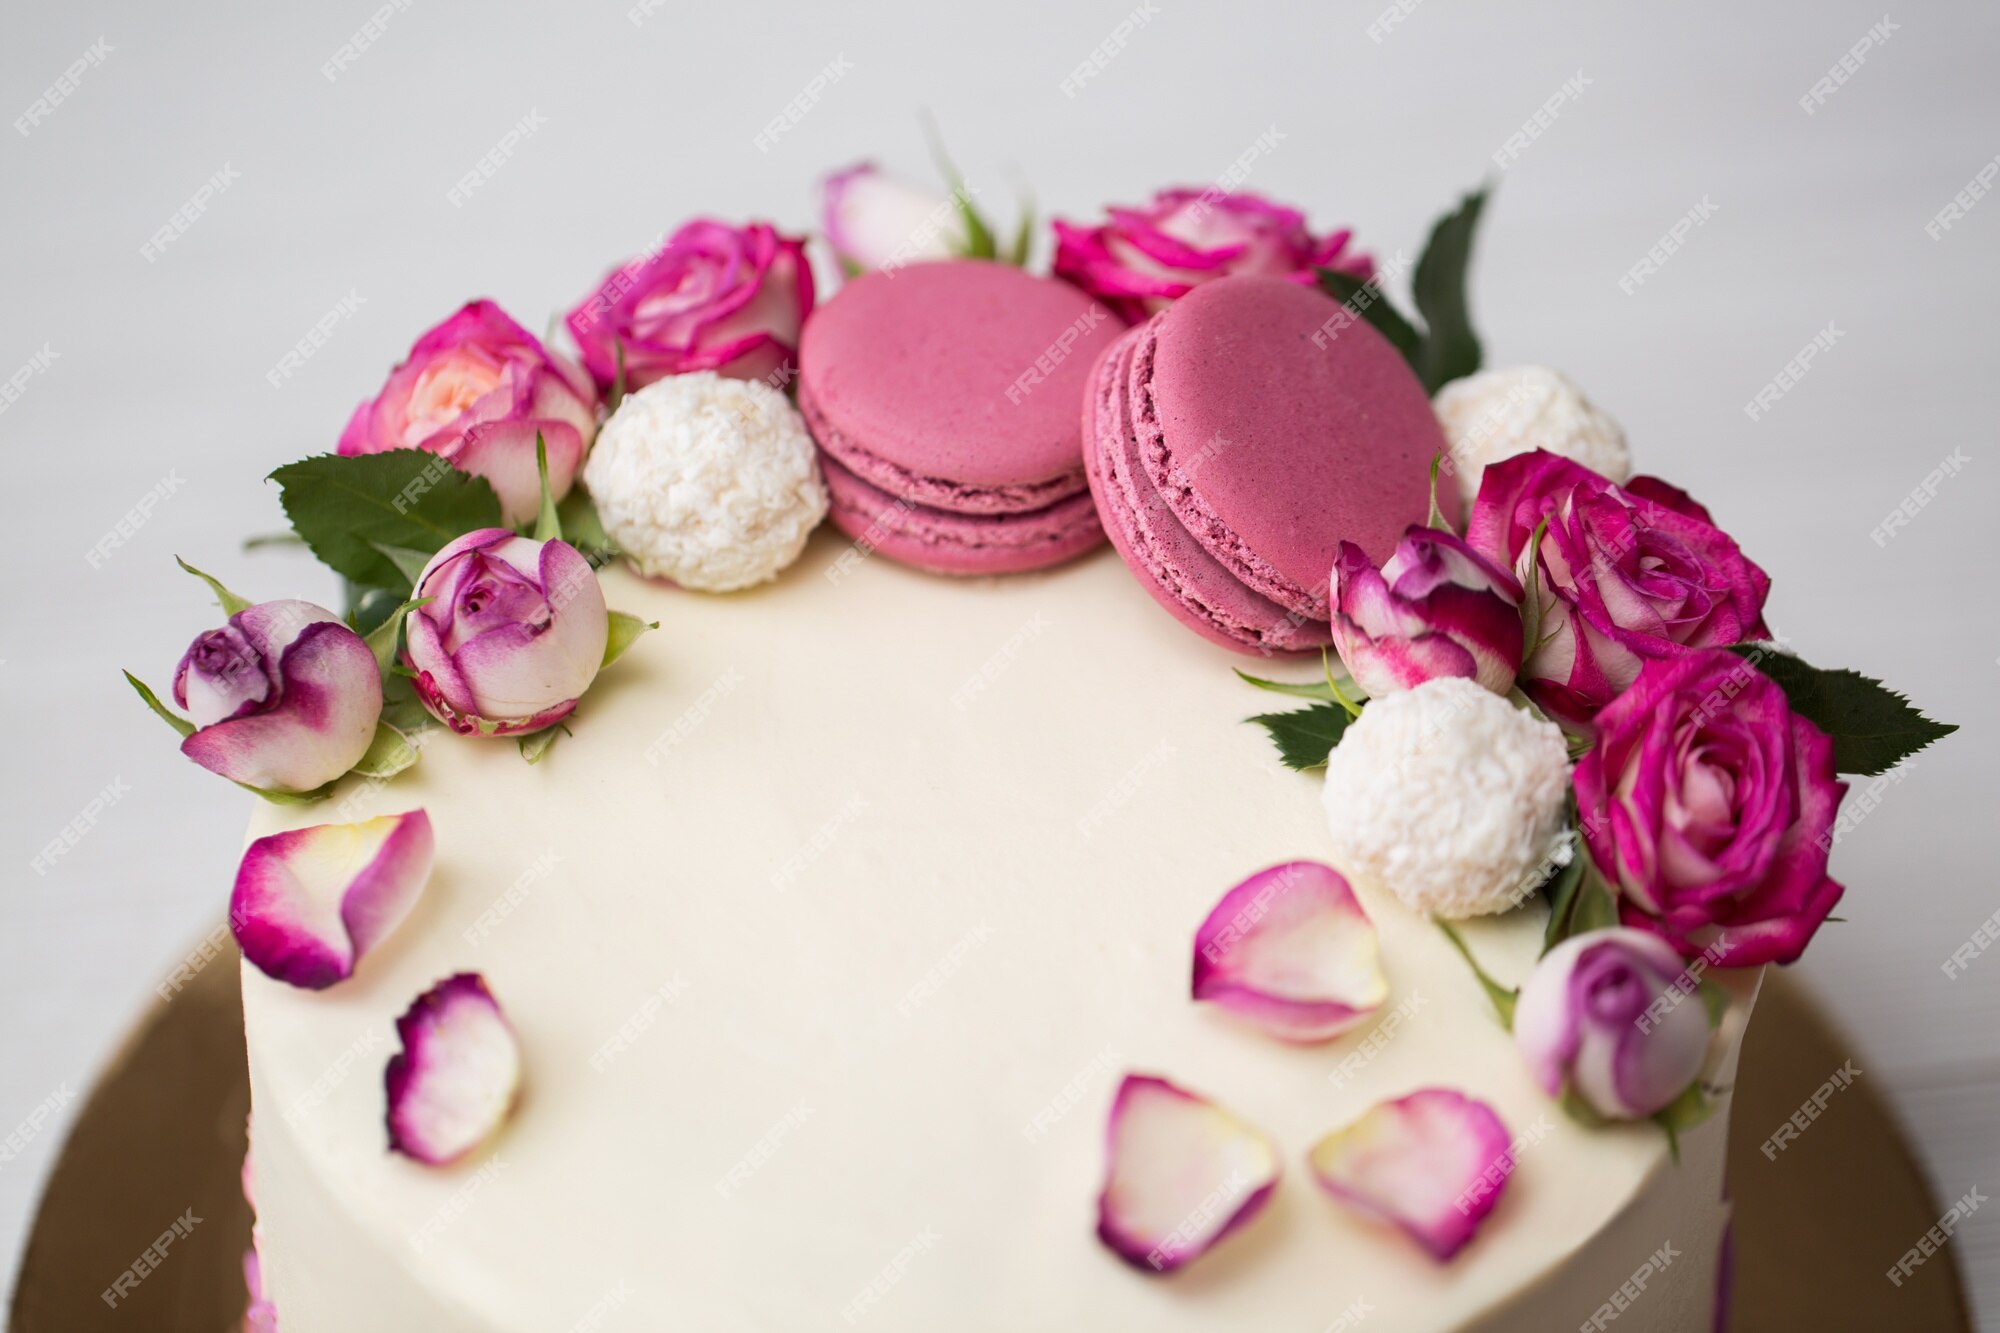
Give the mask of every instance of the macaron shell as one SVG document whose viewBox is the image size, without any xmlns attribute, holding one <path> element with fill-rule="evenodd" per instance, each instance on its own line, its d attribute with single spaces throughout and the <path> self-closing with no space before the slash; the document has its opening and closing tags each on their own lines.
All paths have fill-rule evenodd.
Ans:
<svg viewBox="0 0 2000 1333">
<path fill-rule="evenodd" d="M 1201 285 L 1154 318 L 1155 340 L 1144 391 L 1133 396 L 1132 408 L 1147 474 L 1189 534 L 1247 586 L 1290 609 L 1325 621 L 1331 568 L 1341 540 L 1353 541 L 1378 561 L 1387 559 L 1407 525 L 1426 521 L 1430 463 L 1448 447 L 1428 397 L 1404 359 L 1385 338 L 1319 290 L 1281 278 L 1241 276 Z"/>
<path fill-rule="evenodd" d="M 1153 598 L 1177 619 L 1212 642 L 1240 652 L 1268 655 L 1306 652 L 1331 643 L 1327 623 L 1314 622 L 1250 590 L 1185 530 L 1146 475 L 1129 413 L 1135 366 L 1153 334 L 1150 322 L 1132 329 L 1107 351 L 1095 369 L 1093 392 L 1085 407 L 1086 467 L 1093 496 L 1113 545 Z"/>
<path fill-rule="evenodd" d="M 833 524 L 867 550 L 929 572 L 954 575 L 984 575 L 1026 572 L 1065 562 L 1099 546 L 1105 535 L 1090 493 L 1079 493 L 1039 510 L 1007 515 L 972 515 L 927 507 L 885 493 L 832 459 L 821 458 L 830 500 L 829 515 Z"/>
<path fill-rule="evenodd" d="M 1085 491 L 1078 417 L 1093 361 L 1123 328 L 1107 309 L 1069 285 L 991 261 L 959 260 L 916 264 L 857 276 L 814 312 L 801 339 L 800 405 L 816 438 L 829 455 L 883 492 L 935 508 L 974 514 L 1032 511 Z"/>
</svg>

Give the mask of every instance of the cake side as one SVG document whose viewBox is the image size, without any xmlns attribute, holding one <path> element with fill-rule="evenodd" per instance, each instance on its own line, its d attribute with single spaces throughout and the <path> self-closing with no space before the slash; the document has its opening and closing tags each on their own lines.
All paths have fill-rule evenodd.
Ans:
<svg viewBox="0 0 2000 1333">
<path fill-rule="evenodd" d="M 1361 1301 L 1388 1327 L 1482 1330 L 1579 1326 L 1647 1255 L 1628 1253 L 1655 1230 L 1690 1256 L 1620 1327 L 1672 1329 L 1713 1308 L 1712 1243 L 1720 1215 L 1722 1112 L 1688 1137 L 1678 1168 L 1653 1125 L 1581 1128 L 1536 1086 L 1463 964 L 1429 923 L 1364 889 L 1391 986 L 1379 1018 L 1323 1047 L 1285 1047 L 1187 1000 L 1190 939 L 1220 891 L 1263 865 L 1327 852 L 1315 781 L 1277 765 L 1226 654 L 1159 616 L 1108 553 L 1044 574 L 956 584 L 864 559 L 824 532 L 778 585 L 711 600 L 606 572 L 610 600 L 671 630 L 674 654 L 636 657 L 594 689 L 574 735 L 534 769 L 503 747 L 439 743 L 390 788 L 349 780 L 331 799 L 340 819 L 426 806 L 449 853 L 409 920 L 336 989 L 313 995 L 244 972 L 267 1282 L 289 1333 L 400 1326 L 487 1333 L 565 1328 L 612 1301 L 632 1327 L 662 1320 L 716 1330 L 847 1326 L 849 1313 L 879 1328 L 1323 1328 Z M 1126 1070 L 1154 1072 L 1215 1097 L 1265 1128 L 1285 1151 L 1285 1176 L 1270 1207 L 1199 1266 L 1160 1283 L 1110 1262 L 1090 1239 L 1108 1099 Z M 1380 1100 L 1439 1083 L 1495 1106 L 1519 1142 L 1515 1178 L 1480 1238 L 1447 1267 L 1318 1194 L 1300 1158 L 1314 1139 Z M 531 1079 L 508 1134 L 454 1168 L 431 1170 L 385 1152 L 380 1066 L 407 998 L 453 971 L 476 967 L 508 1001 Z M 1538 906 L 1464 927 L 1480 958 L 1509 985 L 1527 976 L 1542 946 Z M 268 806 L 252 820 L 256 835 L 329 817 Z"/>
</svg>

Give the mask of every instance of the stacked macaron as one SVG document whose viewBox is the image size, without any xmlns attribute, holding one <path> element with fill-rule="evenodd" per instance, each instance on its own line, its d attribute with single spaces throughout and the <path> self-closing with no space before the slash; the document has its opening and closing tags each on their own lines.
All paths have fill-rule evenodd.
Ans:
<svg viewBox="0 0 2000 1333">
<path fill-rule="evenodd" d="M 1240 276 L 1206 283 L 1119 338 L 1098 361 L 1084 409 L 1088 480 L 1112 543 L 1158 602 L 1194 630 L 1227 648 L 1259 653 L 1306 651 L 1330 644 L 1328 582 L 1339 544 L 1352 540 L 1377 560 L 1386 559 L 1407 526 L 1427 518 L 1429 464 L 1447 446 L 1428 397 L 1402 357 L 1384 338 L 1318 290 L 1282 278 Z M 1448 486 L 1439 498 L 1456 508 Z"/>
<path fill-rule="evenodd" d="M 956 574 L 1008 573 L 1049 566 L 1088 551 L 1104 537 L 1084 469 L 1079 411 L 1094 362 L 1121 330 L 1105 308 L 1067 285 L 994 262 L 966 260 L 916 264 L 859 276 L 816 311 L 804 330 L 800 351 L 799 406 L 820 448 L 834 524 L 872 550 L 926 570 Z"/>
</svg>

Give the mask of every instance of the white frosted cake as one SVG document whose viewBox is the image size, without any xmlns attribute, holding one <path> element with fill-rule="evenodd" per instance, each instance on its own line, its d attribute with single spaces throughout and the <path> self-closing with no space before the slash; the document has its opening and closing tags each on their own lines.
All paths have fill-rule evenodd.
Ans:
<svg viewBox="0 0 2000 1333">
<path fill-rule="evenodd" d="M 1046 573 L 952 582 L 867 558 L 825 532 L 778 584 L 719 600 L 606 573 L 608 600 L 671 628 L 672 655 L 633 654 L 591 692 L 587 717 L 542 764 L 435 732 L 421 764 L 379 791 L 350 778 L 325 807 L 259 809 L 252 834 L 424 806 L 437 829 L 439 864 L 415 912 L 338 987 L 311 993 L 243 969 L 265 1285 L 288 1333 L 542 1333 L 563 1329 L 1288 1330 L 1368 1327 L 1488 1333 L 1579 1328 L 1636 1276 L 1646 1294 L 1616 1316 L 1619 1330 L 1706 1330 L 1716 1301 L 1726 1108 L 1682 1137 L 1678 1166 L 1656 1126 L 1580 1127 L 1538 1088 L 1463 963 L 1429 923 L 1364 888 L 1390 987 L 1375 1019 L 1324 1045 L 1282 1045 L 1187 997 L 1192 936 L 1222 889 L 1268 863 L 1328 855 L 1317 779 L 1281 767 L 1226 653 L 1159 615 L 1108 550 Z M 1201 1262 L 1162 1281 L 1117 1262 L 1092 1239 L 1109 1104 L 1126 1071 L 1152 1072 L 1218 1099 L 1268 1132 L 1288 1158 L 1270 1206 Z M 1379 1100 L 1442 1082 L 1490 1102 L 1516 1137 L 1515 1175 L 1475 1244 L 1441 1267 L 1396 1232 L 1335 1205 L 1312 1186 L 1300 1158 L 1314 1140 Z M 385 1151 L 381 1068 L 410 995 L 475 967 L 507 1005 L 529 1071 L 518 1111 L 496 1142 L 442 1171 Z M 1513 985 L 1534 965 L 1546 915 L 1538 906 L 1462 928 L 1489 970 Z M 1714 1080 L 1725 1086 L 1756 971 L 1743 974 Z"/>
</svg>

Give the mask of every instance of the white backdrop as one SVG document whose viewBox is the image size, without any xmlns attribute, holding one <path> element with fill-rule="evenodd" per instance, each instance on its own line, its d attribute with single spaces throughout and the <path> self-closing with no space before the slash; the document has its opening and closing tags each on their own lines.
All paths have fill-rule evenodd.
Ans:
<svg viewBox="0 0 2000 1333">
<path fill-rule="evenodd" d="M 866 155 L 925 180 L 918 109 L 934 110 L 961 166 L 1001 214 L 1018 179 L 1054 212 L 1076 218 L 1171 183 L 1209 183 L 1265 136 L 1244 185 L 1302 205 L 1321 227 L 1350 222 L 1376 254 L 1414 253 L 1431 218 L 1482 178 L 1499 179 L 1476 263 L 1475 308 L 1493 364 L 1543 361 L 1565 369 L 1627 426 L 1642 463 L 1700 496 L 1775 578 L 1769 618 L 1811 658 L 1880 674 L 1965 731 L 1921 758 L 1836 855 L 1849 895 L 1800 970 L 1860 1040 L 1858 1066 L 1901 1107 L 1944 1198 L 2000 1185 L 2000 955 L 1946 978 L 1942 964 L 2000 905 L 1994 866 L 2000 623 L 1974 572 L 1993 531 L 2000 202 L 1979 202 L 1949 227 L 1925 228 L 2000 153 L 2000 8 L 1974 0 L 1890 12 L 1847 0 L 1759 4 L 1475 4 L 1462 0 L 1263 5 L 1165 0 L 1023 0 L 981 11 L 931 0 L 795 7 L 586 0 L 534 9 L 464 0 L 394 0 L 374 42 L 330 79 L 324 70 L 377 4 L 13 4 L 1 45 L 0 163 L 0 457 L 8 535 L 0 671 L 7 734 L 0 967 L 0 1138 L 42 1104 L 81 1090 L 165 974 L 221 917 L 245 811 L 241 795 L 184 762 L 117 675 L 124 665 L 160 684 L 213 609 L 171 560 L 178 552 L 256 595 L 336 596 L 329 578 L 295 555 L 242 553 L 240 538 L 283 526 L 266 471 L 332 444 L 347 414 L 420 330 L 479 293 L 536 327 L 664 229 L 699 211 L 807 226 L 815 176 Z M 14 1256 L 66 1114 L 0 1160 L 0 1250 Z M 1984 1309 L 2000 1319 L 2000 1209 L 1975 1213 L 1962 1237 Z M 1618 281 L 1684 214 L 1710 212 L 1663 268 L 1630 293 Z M 1744 405 L 1829 325 L 1831 347 L 1756 421 Z M 532 116 L 535 127 L 469 200 L 447 194 L 509 130 Z M 1967 461 L 1885 542 L 1870 533 L 1952 456 Z M 846 70 L 767 148 L 753 141 L 822 69 Z M 141 248 L 214 177 L 226 182 L 189 226 L 149 256 Z M 266 372 L 339 307 L 326 343 L 275 389 Z M 151 493 L 165 496 L 94 565 L 86 555 Z M 1520 152 L 1501 150 L 1567 82 L 1573 90 Z M 1872 45 L 1806 111 L 1800 101 L 1873 30 Z M 43 848 L 84 822 L 73 848 L 37 868 Z"/>
</svg>

